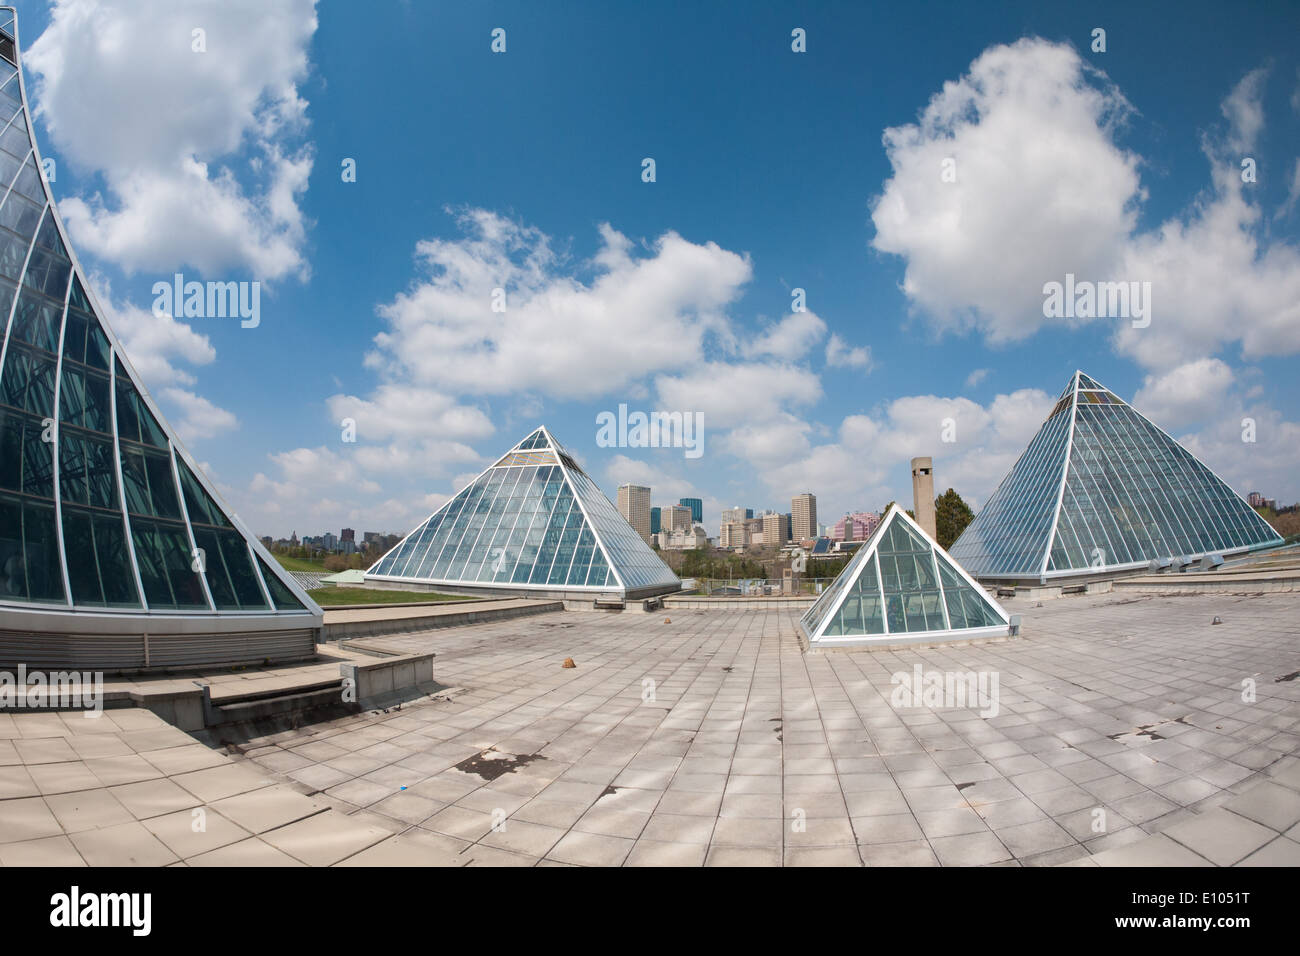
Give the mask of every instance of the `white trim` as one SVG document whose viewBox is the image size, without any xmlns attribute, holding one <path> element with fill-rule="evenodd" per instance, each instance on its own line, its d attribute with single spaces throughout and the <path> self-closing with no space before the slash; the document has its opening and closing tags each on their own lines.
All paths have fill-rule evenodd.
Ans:
<svg viewBox="0 0 1300 956">
<path fill-rule="evenodd" d="M 1059 521 L 1063 498 L 1068 476 L 1073 443 L 1081 370 L 1076 369 L 1071 386 L 1071 398 L 1070 417 L 1060 483 L 1053 518 L 1046 541 L 1044 554 L 1039 569 L 1040 580 L 1045 577 Z"/>
<path fill-rule="evenodd" d="M 62 439 L 61 396 L 62 371 L 68 306 L 73 275 L 70 267 L 61 315 L 56 351 L 54 394 L 51 417 L 54 424 L 54 440 L 52 444 L 52 466 L 53 486 L 52 491 L 55 509 L 56 536 L 65 591 L 66 604 L 70 607 L 74 603 L 71 593 L 62 520 L 61 503 L 60 462 Z M 19 280 L 18 293 L 20 298 L 26 272 Z M 39 228 L 33 237 L 33 244 L 40 232 Z M 92 518 L 91 527 L 92 542 L 94 535 Z M 33 289 L 37 295 L 44 295 L 41 291 Z M 100 584 L 102 598 L 102 578 Z"/>
<path fill-rule="evenodd" d="M 120 509 L 122 514 L 125 534 L 125 544 L 136 585 L 141 610 L 148 614 L 150 609 L 147 597 L 145 593 L 136 555 L 129 513 L 125 499 L 125 491 L 123 478 L 119 423 L 117 417 L 117 352 L 110 348 L 110 409 L 113 417 L 112 424 L 113 448 L 115 470 Z"/>
</svg>

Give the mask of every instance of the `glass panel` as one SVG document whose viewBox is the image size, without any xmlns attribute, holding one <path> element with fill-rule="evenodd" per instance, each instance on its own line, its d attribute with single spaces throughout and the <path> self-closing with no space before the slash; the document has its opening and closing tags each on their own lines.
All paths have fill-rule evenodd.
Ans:
<svg viewBox="0 0 1300 956">
<path fill-rule="evenodd" d="M 0 409 L 0 488 L 49 499 L 53 499 L 53 443 L 42 440 L 45 429 L 40 420 L 23 414 Z"/>
<path fill-rule="evenodd" d="M 132 514 L 179 519 L 181 515 L 168 455 L 154 451 L 123 445 L 122 450 L 123 478 L 128 509 Z"/>
<path fill-rule="evenodd" d="M 258 562 L 262 575 L 277 610 L 302 610 L 306 607 L 294 596 L 292 592 L 267 565 L 259 556 Z"/>
<path fill-rule="evenodd" d="M 233 527 L 221 509 L 201 485 L 184 460 L 177 457 L 177 465 L 185 497 L 186 509 L 191 524 L 205 524 L 225 528 Z"/>
<path fill-rule="evenodd" d="M 192 568 L 193 554 L 184 528 L 181 524 L 133 518 L 131 522 L 134 547 L 147 600 L 152 609 L 207 609 L 207 603 L 198 576 Z"/>
</svg>

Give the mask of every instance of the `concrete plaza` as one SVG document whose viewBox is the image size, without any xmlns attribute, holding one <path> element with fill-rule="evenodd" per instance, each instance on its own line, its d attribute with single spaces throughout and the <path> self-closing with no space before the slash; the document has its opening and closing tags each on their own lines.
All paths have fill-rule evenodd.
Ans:
<svg viewBox="0 0 1300 956">
<path fill-rule="evenodd" d="M 449 690 L 390 709 L 351 715 L 258 738 L 199 742 L 141 710 L 109 710 L 97 721 L 70 714 L 0 715 L 0 863 L 315 865 L 1300 865 L 1300 593 L 1257 595 L 1101 595 L 1008 606 L 1024 618 L 1023 638 L 978 646 L 804 654 L 796 640 L 793 609 L 684 610 L 649 613 L 576 611 L 354 641 L 401 653 L 436 651 L 435 675 Z M 924 671 L 995 674 L 998 709 L 891 705 L 891 674 Z M 191 827 L 197 809 L 206 819 L 202 833 Z"/>
</svg>

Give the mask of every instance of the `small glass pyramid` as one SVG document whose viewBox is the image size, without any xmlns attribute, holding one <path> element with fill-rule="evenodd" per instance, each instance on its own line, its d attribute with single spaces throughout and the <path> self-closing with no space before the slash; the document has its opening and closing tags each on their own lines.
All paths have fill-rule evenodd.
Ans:
<svg viewBox="0 0 1300 956">
<path fill-rule="evenodd" d="M 896 504 L 828 589 L 798 622 L 810 646 L 848 644 L 892 644 L 928 641 L 981 639 L 1010 635 L 1009 616 L 921 527 Z"/>
<path fill-rule="evenodd" d="M 637 598 L 679 590 L 680 580 L 649 547 L 544 426 L 533 431 L 426 520 L 365 573 L 368 580 L 395 581 L 499 590 L 605 592 Z"/>
<path fill-rule="evenodd" d="M 980 579 L 1045 579 L 1144 568 L 1154 559 L 1194 559 L 1210 553 L 1231 554 L 1280 543 L 1282 537 L 1217 475 L 1158 427 L 1087 374 L 1077 371 L 1043 426 L 982 509 L 951 548 L 952 556 Z"/>
</svg>

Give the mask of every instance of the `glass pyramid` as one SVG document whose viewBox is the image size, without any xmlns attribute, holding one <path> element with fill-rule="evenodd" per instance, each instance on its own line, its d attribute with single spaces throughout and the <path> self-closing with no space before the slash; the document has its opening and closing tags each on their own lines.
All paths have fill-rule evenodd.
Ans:
<svg viewBox="0 0 1300 956">
<path fill-rule="evenodd" d="M 1281 542 L 1280 536 L 1229 486 L 1176 441 L 1094 379 L 1077 371 L 1037 435 L 950 551 L 977 578 L 1046 580 L 1050 578 L 1146 567 L 1154 559 L 1190 560 L 1210 553 L 1231 554 Z"/>
<path fill-rule="evenodd" d="M 424 583 L 490 589 L 608 592 L 635 598 L 678 590 L 681 582 L 644 541 L 544 426 L 536 429 L 459 492 L 367 571 L 367 579 Z"/>
<path fill-rule="evenodd" d="M 22 610 L 44 612 L 43 632 L 85 633 L 74 621 L 84 611 L 140 619 L 140 625 L 119 624 L 116 634 L 221 634 L 223 628 L 156 623 L 158 616 L 226 618 L 231 632 L 274 628 L 267 618 L 294 617 L 302 627 L 320 627 L 320 610 L 225 506 L 157 410 L 106 321 L 69 244 L 42 172 L 18 62 L 16 23 L 12 8 L 0 8 L 0 605 L 11 633 L 36 620 L 17 615 Z M 69 612 L 49 626 L 49 610 Z"/>
<path fill-rule="evenodd" d="M 823 645 L 921 642 L 935 640 L 962 640 L 1006 636 L 1010 633 L 1008 616 L 961 567 L 896 504 L 824 594 L 812 606 L 798 622 L 811 646 Z"/>
</svg>

